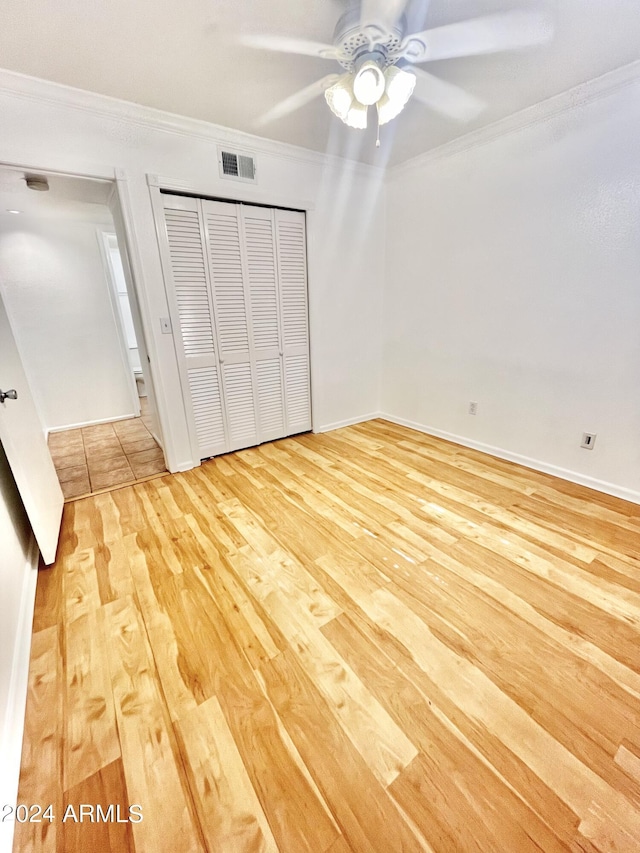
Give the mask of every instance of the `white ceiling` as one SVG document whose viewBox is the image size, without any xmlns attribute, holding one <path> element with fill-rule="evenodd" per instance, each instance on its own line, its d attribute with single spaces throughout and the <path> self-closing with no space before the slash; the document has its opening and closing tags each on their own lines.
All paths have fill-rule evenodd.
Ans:
<svg viewBox="0 0 640 853">
<path fill-rule="evenodd" d="M 47 175 L 49 191 L 33 191 L 26 186 L 24 171 L 8 167 L 0 167 L 0 216 L 7 215 L 9 211 L 17 211 L 22 215 L 40 218 L 60 218 L 107 223 L 111 222 L 111 214 L 107 205 L 112 187 L 112 182 L 58 175 Z"/>
<path fill-rule="evenodd" d="M 420 27 L 430 27 L 509 9 L 548 8 L 556 21 L 555 39 L 549 44 L 517 52 L 434 62 L 427 69 L 482 98 L 489 106 L 471 125 L 460 126 L 412 101 L 397 120 L 382 129 L 382 147 L 377 152 L 374 146 L 375 131 L 350 130 L 332 116 L 322 97 L 288 117 L 258 129 L 255 120 L 271 106 L 320 77 L 340 68 L 334 62 L 317 58 L 270 53 L 238 46 L 239 33 L 274 33 L 330 43 L 337 18 L 346 7 L 346 0 L 110 0 L 103 3 L 77 0 L 0 0 L 0 64 L 5 68 L 314 149 L 381 164 L 401 162 L 448 141 L 476 127 L 485 125 L 640 58 L 640 0 L 423 0 L 410 0 L 410 14 Z"/>
</svg>

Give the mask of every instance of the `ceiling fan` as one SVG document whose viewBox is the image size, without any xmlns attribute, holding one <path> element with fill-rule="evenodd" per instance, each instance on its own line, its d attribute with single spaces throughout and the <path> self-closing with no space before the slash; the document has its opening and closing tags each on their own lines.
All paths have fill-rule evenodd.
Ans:
<svg viewBox="0 0 640 853">
<path fill-rule="evenodd" d="M 458 87 L 416 66 L 430 61 L 504 51 L 542 43 L 549 40 L 552 34 L 551 20 L 542 13 L 528 10 L 517 10 L 481 17 L 417 32 L 408 32 L 406 9 L 412 0 L 362 0 L 342 14 L 337 24 L 332 45 L 290 37 L 261 34 L 241 36 L 240 43 L 253 48 L 325 58 L 339 63 L 344 72 L 329 74 L 278 103 L 259 118 L 257 124 L 263 125 L 288 115 L 322 94 L 332 112 L 351 128 L 367 128 L 369 107 L 375 107 L 379 127 L 398 116 L 412 96 L 428 107 L 457 121 L 469 121 L 479 114 L 485 105 L 480 99 Z"/>
</svg>

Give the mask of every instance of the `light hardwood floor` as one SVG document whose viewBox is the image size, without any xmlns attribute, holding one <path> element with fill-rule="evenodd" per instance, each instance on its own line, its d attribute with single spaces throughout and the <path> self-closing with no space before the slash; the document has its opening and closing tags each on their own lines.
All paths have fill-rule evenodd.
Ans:
<svg viewBox="0 0 640 853">
<path fill-rule="evenodd" d="M 55 822 L 17 825 L 15 851 L 102 851 L 246 853 L 399 853 L 403 851 L 522 853 L 529 851 L 640 851 L 640 507 L 379 420 L 321 435 L 304 435 L 212 460 L 197 469 L 67 504 L 59 560 L 39 576 L 19 802 L 54 805 Z M 140 823 L 61 822 L 65 807 L 81 805 L 140 804 Z"/>
</svg>

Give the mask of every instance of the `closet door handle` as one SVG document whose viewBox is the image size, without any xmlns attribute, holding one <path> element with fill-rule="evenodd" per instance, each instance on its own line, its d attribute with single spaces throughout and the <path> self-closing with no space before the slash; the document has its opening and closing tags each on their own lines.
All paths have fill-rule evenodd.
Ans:
<svg viewBox="0 0 640 853">
<path fill-rule="evenodd" d="M 5 392 L 0 390 L 0 403 L 4 403 L 5 399 L 16 400 L 18 396 L 16 390 L 12 389 Z"/>
</svg>

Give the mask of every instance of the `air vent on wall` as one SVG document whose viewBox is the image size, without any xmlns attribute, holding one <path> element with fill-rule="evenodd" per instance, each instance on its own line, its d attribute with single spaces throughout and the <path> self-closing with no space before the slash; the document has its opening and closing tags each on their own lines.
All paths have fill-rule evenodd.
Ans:
<svg viewBox="0 0 640 853">
<path fill-rule="evenodd" d="M 251 182 L 255 182 L 256 178 L 256 173 L 255 160 L 251 155 L 221 150 L 220 153 L 220 173 L 221 177 Z"/>
</svg>

